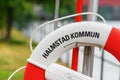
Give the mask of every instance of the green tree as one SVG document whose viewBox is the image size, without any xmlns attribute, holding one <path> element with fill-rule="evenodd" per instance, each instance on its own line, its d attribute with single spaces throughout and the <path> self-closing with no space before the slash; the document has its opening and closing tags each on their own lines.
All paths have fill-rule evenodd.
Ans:
<svg viewBox="0 0 120 80">
<path fill-rule="evenodd" d="M 20 18 L 20 13 L 29 14 L 31 11 L 30 12 L 32 4 L 26 0 L 0 0 L 0 12 L 1 10 L 0 15 L 0 20 L 1 18 L 0 22 L 0 26 L 6 26 L 6 31 L 5 40 L 8 41 L 10 40 L 12 27 L 13 27 L 13 22 L 19 20 L 18 18 Z"/>
<path fill-rule="evenodd" d="M 25 22 L 31 20 L 32 16 L 31 18 L 32 12 L 32 7 L 33 3 L 36 4 L 37 4 L 41 5 L 44 10 L 49 14 L 54 15 L 55 5 L 55 0 L 0 0 L 0 12 L 1 10 L 0 15 L 0 29 L 5 26 L 6 26 L 6 31 L 5 40 L 8 41 L 10 40 L 12 27 L 13 27 L 13 22 L 17 22 L 15 23 L 20 24 L 20 28 L 23 27 L 24 24 L 25 26 Z M 70 14 L 75 13 L 75 4 L 76 0 L 70 0 L 68 1 L 64 0 L 60 0 L 60 16 L 64 16 Z M 22 23 L 23 21 L 24 23 Z"/>
<path fill-rule="evenodd" d="M 78 0 L 68 0 L 70 1 L 66 0 L 60 0 L 60 9 L 59 13 L 60 11 L 60 16 L 65 16 L 66 15 L 75 13 L 76 1 Z M 54 15 L 55 5 L 55 1 L 57 0 L 30 0 L 33 2 L 41 5 L 44 10 L 50 14 Z"/>
</svg>

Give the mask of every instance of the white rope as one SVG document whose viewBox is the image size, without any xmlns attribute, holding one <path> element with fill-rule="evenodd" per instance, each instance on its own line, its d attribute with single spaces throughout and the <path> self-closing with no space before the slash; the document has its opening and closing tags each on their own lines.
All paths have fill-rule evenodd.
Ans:
<svg viewBox="0 0 120 80">
<path fill-rule="evenodd" d="M 22 66 L 24 67 L 21 67 L 16 70 L 9 76 L 8 80 L 12 80 L 10 79 L 18 72 L 26 67 L 27 66 Z"/>
<path fill-rule="evenodd" d="M 105 23 L 106 25 L 106 20 L 100 15 L 96 13 L 92 12 L 85 12 L 83 13 L 79 13 L 67 16 L 55 19 L 47 22 L 40 25 L 32 32 L 30 40 L 30 48 L 31 52 L 33 52 L 32 41 L 33 36 L 36 31 L 44 26 L 48 24 L 53 23 L 57 21 L 63 20 L 69 18 L 81 15 L 85 15 L 90 14 L 91 15 L 95 15 L 102 19 L 103 23 Z"/>
</svg>

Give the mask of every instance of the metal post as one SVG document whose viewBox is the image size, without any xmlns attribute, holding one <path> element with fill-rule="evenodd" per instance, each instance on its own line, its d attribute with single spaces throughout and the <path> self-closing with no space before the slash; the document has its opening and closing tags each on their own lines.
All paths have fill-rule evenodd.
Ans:
<svg viewBox="0 0 120 80">
<path fill-rule="evenodd" d="M 103 80 L 103 75 L 104 63 L 104 50 L 102 50 L 101 63 L 101 73 L 100 77 L 101 75 L 100 80 Z"/>
<path fill-rule="evenodd" d="M 94 47 L 86 46 L 85 45 L 84 51 L 84 55 L 83 68 L 83 74 L 88 75 L 88 76 L 92 77 L 93 69 L 94 53 Z M 89 2 L 88 11 L 92 12 L 96 12 L 97 14 L 98 4 L 98 0 L 90 0 Z M 96 16 L 92 16 L 88 15 L 87 17 L 89 21 L 95 21 L 97 19 Z"/>
<path fill-rule="evenodd" d="M 120 80 L 120 64 L 119 66 L 119 80 Z"/>
<path fill-rule="evenodd" d="M 60 0 L 56 0 L 55 3 L 55 8 L 54 19 L 57 19 L 59 16 L 59 10 L 60 4 Z M 54 29 L 55 31 L 58 27 L 58 21 L 54 22 Z M 58 61 L 61 61 L 61 59 L 60 57 Z"/>
<path fill-rule="evenodd" d="M 79 51 L 79 47 L 75 47 L 77 48 L 73 48 L 72 53 L 72 58 L 71 69 L 77 71 L 78 69 L 78 61 Z M 76 0 L 76 13 L 82 13 L 83 5 L 83 0 Z M 75 22 L 79 22 L 82 21 L 82 15 L 78 16 L 75 17 Z M 76 42 L 76 44 L 77 44 L 77 43 Z"/>
<path fill-rule="evenodd" d="M 59 15 L 59 10 L 60 0 L 56 0 L 55 5 L 55 12 L 54 16 L 55 14 L 54 19 L 57 19 Z M 58 28 L 58 22 L 55 22 L 54 25 L 54 30 Z"/>
</svg>

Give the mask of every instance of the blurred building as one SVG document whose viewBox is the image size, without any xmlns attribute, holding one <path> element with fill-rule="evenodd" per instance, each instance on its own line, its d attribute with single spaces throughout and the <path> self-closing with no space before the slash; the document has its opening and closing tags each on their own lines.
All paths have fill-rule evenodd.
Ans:
<svg viewBox="0 0 120 80">
<path fill-rule="evenodd" d="M 120 20 L 120 14 L 119 16 L 120 12 L 120 0 L 99 0 L 99 2 L 98 13 L 102 15 L 105 19 L 110 20 Z M 83 4 L 86 6 L 88 6 L 89 0 L 84 0 Z"/>
</svg>

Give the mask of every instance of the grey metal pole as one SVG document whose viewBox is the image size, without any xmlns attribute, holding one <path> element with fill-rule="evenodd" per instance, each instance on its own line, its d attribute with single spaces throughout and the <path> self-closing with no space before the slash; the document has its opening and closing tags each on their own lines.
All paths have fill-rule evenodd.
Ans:
<svg viewBox="0 0 120 80">
<path fill-rule="evenodd" d="M 94 47 L 86 46 L 85 45 L 84 52 L 84 58 L 83 65 L 83 69 L 82 73 L 91 77 L 92 77 L 93 69 L 94 55 Z M 98 9 L 98 0 L 90 0 L 89 3 L 88 10 L 89 12 L 93 12 L 97 13 Z M 89 21 L 94 21 L 98 18 L 96 16 L 92 16 L 88 15 L 87 18 Z"/>
<path fill-rule="evenodd" d="M 119 80 L 120 80 L 120 64 L 119 66 Z"/>
<path fill-rule="evenodd" d="M 101 74 L 100 72 L 101 76 L 100 74 L 100 80 L 103 80 L 103 76 L 104 72 L 103 74 L 104 66 L 104 50 L 102 50 L 101 63 Z"/>
<path fill-rule="evenodd" d="M 59 12 L 60 0 L 56 0 L 55 5 L 55 12 L 54 16 L 55 14 L 54 19 L 57 19 L 59 16 Z M 58 28 L 58 22 L 55 22 L 54 25 L 54 30 Z"/>
<path fill-rule="evenodd" d="M 55 0 L 55 8 L 54 19 L 57 19 L 59 16 L 59 10 L 60 4 L 60 0 Z M 54 29 L 55 31 L 58 27 L 58 22 L 56 22 L 58 21 L 54 22 Z M 61 58 L 59 58 L 59 61 L 61 61 Z"/>
</svg>

